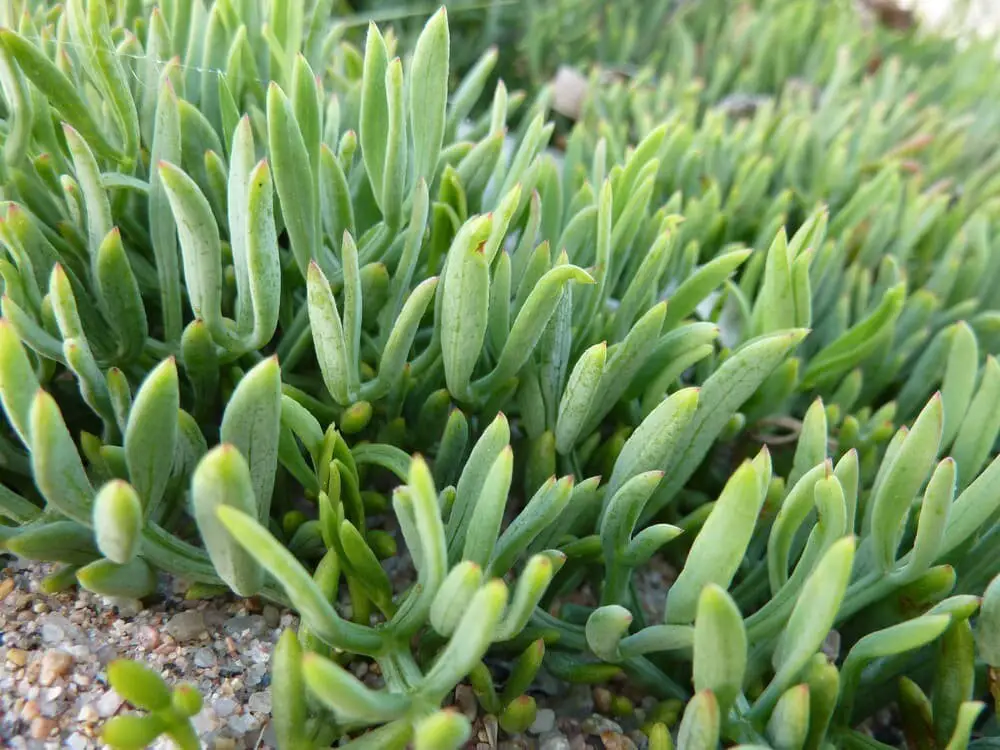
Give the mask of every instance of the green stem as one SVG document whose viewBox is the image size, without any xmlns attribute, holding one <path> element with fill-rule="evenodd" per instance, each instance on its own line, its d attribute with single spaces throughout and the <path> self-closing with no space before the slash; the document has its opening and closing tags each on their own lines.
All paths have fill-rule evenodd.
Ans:
<svg viewBox="0 0 1000 750">
<path fill-rule="evenodd" d="M 293 370 L 312 344 L 312 337 L 311 330 L 308 325 L 293 339 L 292 345 L 283 360 L 279 357 L 280 363 L 283 371 L 289 371 Z"/>
<path fill-rule="evenodd" d="M 390 692 L 403 693 L 409 693 L 418 689 L 424 677 L 411 653 L 404 644 L 393 642 L 387 648 L 385 654 L 377 658 L 387 688 Z"/>
<path fill-rule="evenodd" d="M 207 555 L 200 549 L 180 539 L 156 524 L 149 521 L 143 530 L 143 556 L 155 566 L 190 582 L 226 586 L 225 582 L 215 573 L 215 569 Z M 283 607 L 291 607 L 290 602 L 281 590 L 270 585 L 265 585 L 261 592 L 261 596 Z"/>
<path fill-rule="evenodd" d="M 283 331 L 281 339 L 276 351 L 280 363 L 284 366 L 284 361 L 289 355 L 303 331 L 309 331 L 308 305 L 303 302 L 300 303 L 297 311 L 287 330 Z"/>
<path fill-rule="evenodd" d="M 996 564 L 997 556 L 1000 552 L 1000 526 L 987 533 L 969 552 L 965 557 L 963 561 L 970 561 L 968 567 L 964 567 L 959 573 L 959 590 L 955 593 L 981 593 L 989 582 L 996 574 Z"/>
<path fill-rule="evenodd" d="M 606 567 L 605 579 L 601 593 L 601 606 L 625 604 L 630 580 L 631 569 L 619 563 L 612 563 Z"/>
<path fill-rule="evenodd" d="M 622 662 L 622 666 L 629 675 L 642 682 L 651 690 L 663 698 L 674 698 L 686 702 L 690 697 L 690 693 L 683 688 L 648 659 L 640 656 L 627 659 Z"/>
</svg>

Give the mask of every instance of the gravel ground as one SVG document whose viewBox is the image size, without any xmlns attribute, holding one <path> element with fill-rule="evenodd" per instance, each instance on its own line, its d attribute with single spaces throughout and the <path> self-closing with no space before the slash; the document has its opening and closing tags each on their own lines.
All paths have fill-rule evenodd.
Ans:
<svg viewBox="0 0 1000 750">
<path fill-rule="evenodd" d="M 39 591 L 39 582 L 50 570 L 41 564 L 21 567 L 16 562 L 0 574 L 0 740 L 2 747 L 36 750 L 62 747 L 77 750 L 100 747 L 99 734 L 103 721 L 128 707 L 104 681 L 104 667 L 118 657 L 134 658 L 161 671 L 171 683 L 186 681 L 195 684 L 205 698 L 205 710 L 194 720 L 206 746 L 218 748 L 267 747 L 270 706 L 268 659 L 282 627 L 296 624 L 296 617 L 269 605 L 256 605 L 251 601 L 184 601 L 178 592 L 168 591 L 144 608 L 138 601 L 107 601 L 81 589 L 50 596 Z"/>
<path fill-rule="evenodd" d="M 40 581 L 51 572 L 51 566 L 10 561 L 0 573 L 0 747 L 16 750 L 83 750 L 100 747 L 99 734 L 105 720 L 131 708 L 105 683 L 105 665 L 117 658 L 134 658 L 158 670 L 171 683 L 192 682 L 203 695 L 205 708 L 194 720 L 205 747 L 226 750 L 274 747 L 269 727 L 271 701 L 267 661 L 283 627 L 297 627 L 295 615 L 255 600 L 185 601 L 181 589 L 167 583 L 160 595 L 143 603 L 132 600 L 111 601 L 76 588 L 53 596 L 40 591 Z M 539 708 L 537 719 L 526 734 L 512 737 L 499 730 L 495 716 L 483 715 L 469 685 L 459 685 L 453 703 L 476 723 L 469 747 L 476 750 L 536 748 L 543 750 L 626 750 L 644 747 L 645 738 L 637 729 L 655 701 L 630 692 L 623 680 L 604 689 L 579 685 L 569 688 L 542 672 L 535 695 Z M 662 610 L 662 593 L 671 572 L 652 566 L 642 588 L 651 592 L 645 607 L 651 615 Z M 611 719 L 613 694 L 629 696 L 636 702 L 632 715 Z M 376 687 L 379 678 L 364 662 L 353 665 L 355 674 Z M 171 747 L 165 740 L 155 748 Z"/>
</svg>

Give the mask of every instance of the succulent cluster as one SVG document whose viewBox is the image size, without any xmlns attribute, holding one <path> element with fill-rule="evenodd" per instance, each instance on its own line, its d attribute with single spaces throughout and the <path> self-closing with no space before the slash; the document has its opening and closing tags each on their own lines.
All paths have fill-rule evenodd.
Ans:
<svg viewBox="0 0 1000 750">
<path fill-rule="evenodd" d="M 468 718 L 443 706 L 464 681 L 507 733 L 522 733 L 536 717 L 532 686 L 540 669 L 565 682 L 605 683 L 621 674 L 676 710 L 651 712 L 649 748 L 772 747 L 781 750 L 884 747 L 867 732 L 867 719 L 892 704 L 911 750 L 993 746 L 1000 679 L 1000 510 L 1000 287 L 997 75 L 988 47 L 862 26 L 849 2 L 690 3 L 530 2 L 519 19 L 505 3 L 490 4 L 457 51 L 445 9 L 396 35 L 370 25 L 362 43 L 332 0 L 115 2 L 69 0 L 61 6 L 9 2 L 0 35 L 2 101 L 0 391 L 0 550 L 60 564 L 44 584 L 142 599 L 165 572 L 190 584 L 190 595 L 259 596 L 296 609 L 302 625 L 283 634 L 272 659 L 275 732 L 281 748 L 460 748 L 471 734 Z M 190 721 L 201 701 L 132 663 L 111 666 L 114 688 L 147 714 L 109 722 L 105 738 L 113 747 L 141 747 L 164 732 L 183 748 L 198 746 Z M 550 119 L 549 58 L 598 60 L 577 120 Z M 642 572 L 652 559 L 675 574 L 655 622 L 644 609 Z M 382 688 L 362 684 L 348 666 L 358 659 L 376 666 Z M 474 48 L 508 35 L 517 54 Z M 527 91 L 508 90 L 497 69 L 527 82 Z"/>
</svg>

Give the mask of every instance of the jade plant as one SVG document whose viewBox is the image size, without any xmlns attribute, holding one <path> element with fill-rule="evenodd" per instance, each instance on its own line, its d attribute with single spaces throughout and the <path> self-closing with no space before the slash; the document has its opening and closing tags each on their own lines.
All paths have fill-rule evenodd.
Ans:
<svg viewBox="0 0 1000 750">
<path fill-rule="evenodd" d="M 748 2 L 729 15 L 716 2 L 627 4 L 566 0 L 517 13 L 502 3 L 359 26 L 339 3 L 121 2 L 70 0 L 63 5 L 9 3 L 0 34 L 3 141 L 0 218 L 0 545 L 5 552 L 57 564 L 43 588 L 80 586 L 101 595 L 145 599 L 167 574 L 188 584 L 187 596 L 259 597 L 296 610 L 300 625 L 283 633 L 272 658 L 274 732 L 280 747 L 461 748 L 474 728 L 451 704 L 464 682 L 506 735 L 518 736 L 536 719 L 538 675 L 617 691 L 621 679 L 662 703 L 642 718 L 651 749 L 880 747 L 869 720 L 889 707 L 910 748 L 957 749 L 995 741 L 997 572 L 1000 298 L 996 295 L 995 65 L 978 42 L 965 47 L 918 31 L 864 27 L 848 3 Z M 103 737 L 113 747 L 140 747 L 162 734 L 193 748 L 197 696 L 125 661 L 108 669 L 113 687 L 145 714 L 109 721 Z M 552 58 L 595 63 L 578 112 L 553 114 Z M 673 571 L 660 613 L 643 606 L 647 565 Z M 381 681 L 364 684 L 351 667 L 362 660 Z M 627 714 L 631 699 L 618 694 L 609 705 Z"/>
</svg>

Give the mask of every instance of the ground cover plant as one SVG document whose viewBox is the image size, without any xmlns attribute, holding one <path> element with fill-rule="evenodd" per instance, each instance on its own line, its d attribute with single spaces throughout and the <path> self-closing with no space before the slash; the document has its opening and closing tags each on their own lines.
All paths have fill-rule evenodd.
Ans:
<svg viewBox="0 0 1000 750">
<path fill-rule="evenodd" d="M 725 14 L 719 2 L 624 4 L 617 16 L 582 0 L 534 7 L 522 21 L 498 3 L 482 19 L 443 9 L 415 24 L 353 26 L 328 2 L 67 2 L 62 5 L 8 4 L 0 37 L 3 126 L 0 336 L 0 544 L 7 553 L 59 564 L 45 584 L 142 599 L 168 574 L 189 583 L 191 596 L 261 597 L 297 610 L 302 626 L 284 634 L 272 660 L 275 729 L 280 748 L 459 748 L 471 737 L 469 719 L 448 707 L 456 685 L 466 682 L 508 735 L 521 734 L 535 718 L 533 686 L 541 669 L 559 681 L 603 684 L 622 674 L 664 703 L 645 726 L 651 747 L 879 748 L 865 721 L 891 705 L 911 748 L 991 747 L 997 741 L 995 703 L 1000 631 L 1000 460 L 1000 255 L 993 250 L 998 221 L 996 69 L 989 46 L 864 25 L 849 2 L 746 2 Z M 112 686 L 142 712 L 109 721 L 104 737 L 113 747 L 143 747 L 161 734 L 194 748 L 198 695 L 127 661 L 108 669 Z M 550 53 L 562 61 L 596 60 L 579 112 L 551 117 Z M 642 609 L 642 570 L 656 558 L 675 574 L 658 618 Z M 381 690 L 362 684 L 348 667 L 361 659 L 379 669 Z M 512 50 L 468 48 L 502 32 Z M 572 20 L 583 39 L 544 37 Z M 452 17 L 474 30 L 460 51 Z M 509 90 L 497 70 L 527 85 Z M 386 572 L 404 566 L 406 585 Z"/>
</svg>

